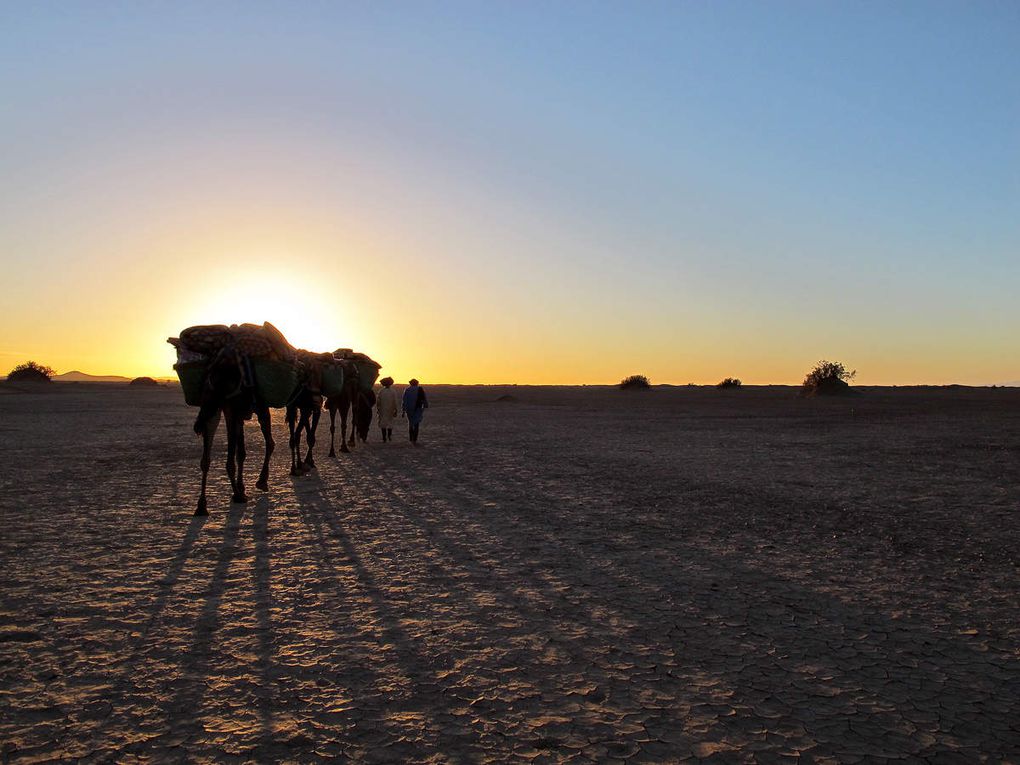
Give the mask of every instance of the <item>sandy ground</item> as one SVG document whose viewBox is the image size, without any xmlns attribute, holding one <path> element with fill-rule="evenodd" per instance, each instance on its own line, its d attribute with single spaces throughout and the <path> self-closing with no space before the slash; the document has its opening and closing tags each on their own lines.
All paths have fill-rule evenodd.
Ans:
<svg viewBox="0 0 1020 765">
<path fill-rule="evenodd" d="M 421 448 L 378 440 L 332 461 L 320 439 L 318 474 L 291 480 L 285 446 L 277 452 L 268 496 L 252 488 L 262 452 L 258 433 L 249 429 L 249 505 L 230 505 L 219 443 L 207 519 L 193 519 L 200 446 L 178 391 L 66 385 L 53 392 L 0 394 L 0 736 L 3 760 L 309 762 L 342 759 L 391 762 L 836 762 L 1020 762 L 1020 390 L 885 390 L 837 401 L 797 400 L 790 389 L 661 389 L 632 395 L 599 388 L 432 388 Z"/>
</svg>

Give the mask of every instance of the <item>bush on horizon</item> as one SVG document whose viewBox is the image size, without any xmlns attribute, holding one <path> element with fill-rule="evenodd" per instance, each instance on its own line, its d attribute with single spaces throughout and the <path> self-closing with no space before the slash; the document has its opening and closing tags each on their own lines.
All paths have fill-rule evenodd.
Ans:
<svg viewBox="0 0 1020 765">
<path fill-rule="evenodd" d="M 18 365 L 7 375 L 7 381 L 18 382 L 50 382 L 55 372 L 52 368 L 34 361 L 28 361 Z"/>
<path fill-rule="evenodd" d="M 651 385 L 647 376 L 641 375 L 631 375 L 620 382 L 618 386 L 620 390 L 646 390 L 650 389 Z"/>
<path fill-rule="evenodd" d="M 856 375 L 856 370 L 849 371 L 842 362 L 834 362 L 822 360 L 808 373 L 803 382 L 801 391 L 802 395 L 808 396 L 820 394 L 825 395 L 846 393 L 851 392 L 849 383 Z"/>
<path fill-rule="evenodd" d="M 715 386 L 720 389 L 733 388 L 739 388 L 743 385 L 741 379 L 730 377 L 726 377 Z"/>
</svg>

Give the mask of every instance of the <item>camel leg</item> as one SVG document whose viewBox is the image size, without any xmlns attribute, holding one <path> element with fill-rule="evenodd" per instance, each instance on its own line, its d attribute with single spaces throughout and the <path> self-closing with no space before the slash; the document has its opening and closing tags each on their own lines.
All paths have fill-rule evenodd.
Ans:
<svg viewBox="0 0 1020 765">
<path fill-rule="evenodd" d="M 334 458 L 336 457 L 334 442 L 335 440 L 335 423 L 336 409 L 332 407 L 329 411 L 330 415 L 330 446 L 329 457 Z"/>
<path fill-rule="evenodd" d="M 315 463 L 312 452 L 316 442 L 316 433 L 318 424 L 321 414 L 321 410 L 313 407 L 309 414 L 310 422 L 306 423 L 306 428 L 308 451 L 304 464 L 309 468 L 315 468 Z"/>
<path fill-rule="evenodd" d="M 236 458 L 237 439 L 236 436 L 236 424 L 235 419 L 228 410 L 224 412 L 224 422 L 227 436 L 226 471 L 231 484 L 232 494 L 236 496 L 237 491 Z"/>
<path fill-rule="evenodd" d="M 301 452 L 301 441 L 302 433 L 306 430 L 307 422 L 307 411 L 302 407 L 299 412 L 295 433 L 296 464 L 302 475 L 306 472 L 303 458 Z"/>
<path fill-rule="evenodd" d="M 357 399 L 351 403 L 351 428 L 349 440 L 349 446 L 354 447 L 356 444 L 356 437 L 358 418 Z"/>
<path fill-rule="evenodd" d="M 201 425 L 201 433 L 203 440 L 203 451 L 200 463 L 202 473 L 201 490 L 195 513 L 196 516 L 208 516 L 206 494 L 207 478 L 211 460 L 211 452 L 215 434 L 220 418 L 220 412 L 217 408 L 214 414 L 208 417 Z"/>
<path fill-rule="evenodd" d="M 297 412 L 295 407 L 288 407 L 286 416 L 289 432 L 289 444 L 291 455 L 291 467 L 290 474 L 293 476 L 301 475 L 295 457 L 296 423 Z"/>
<path fill-rule="evenodd" d="M 347 440 L 346 441 L 348 408 L 346 404 L 340 406 L 341 430 L 341 445 L 340 449 L 342 453 L 349 453 L 350 451 Z"/>
<path fill-rule="evenodd" d="M 263 465 L 258 479 L 256 483 L 256 488 L 263 491 L 268 491 L 268 480 L 270 459 L 275 449 L 275 443 L 272 436 L 271 418 L 268 407 L 260 409 L 257 413 L 258 421 L 264 438 L 265 446 L 265 455 Z"/>
<path fill-rule="evenodd" d="M 301 453 L 301 434 L 306 425 L 306 419 L 307 415 L 305 410 L 300 409 L 295 414 L 295 423 L 292 427 L 292 475 L 297 476 L 304 475 L 307 471 L 303 464 L 303 459 Z"/>
<path fill-rule="evenodd" d="M 309 470 L 305 467 L 301 451 L 301 435 L 302 429 L 300 426 L 295 433 L 294 447 L 295 451 L 295 468 L 297 471 L 296 475 L 305 475 Z"/>
<path fill-rule="evenodd" d="M 234 483 L 234 492 L 231 500 L 236 503 L 245 503 L 249 500 L 244 489 L 243 468 L 246 457 L 246 449 L 244 431 L 244 419 L 237 417 L 235 426 L 233 427 L 235 444 L 234 452 L 236 464 L 236 479 Z"/>
</svg>

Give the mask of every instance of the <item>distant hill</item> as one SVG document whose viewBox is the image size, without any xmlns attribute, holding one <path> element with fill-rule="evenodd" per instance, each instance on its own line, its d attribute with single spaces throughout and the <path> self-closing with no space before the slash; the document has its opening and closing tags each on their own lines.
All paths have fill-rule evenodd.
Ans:
<svg viewBox="0 0 1020 765">
<path fill-rule="evenodd" d="M 131 379 L 123 376 L 111 375 L 92 375 L 75 370 L 54 376 L 50 379 L 55 382 L 93 382 L 116 383 L 128 383 Z"/>
</svg>

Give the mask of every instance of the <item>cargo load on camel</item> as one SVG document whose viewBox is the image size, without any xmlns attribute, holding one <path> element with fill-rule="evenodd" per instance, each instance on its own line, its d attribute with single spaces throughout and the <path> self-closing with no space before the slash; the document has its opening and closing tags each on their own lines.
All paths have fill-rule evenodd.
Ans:
<svg viewBox="0 0 1020 765">
<path fill-rule="evenodd" d="M 242 365 L 245 378 L 263 403 L 271 407 L 284 407 L 298 384 L 298 353 L 275 326 L 267 322 L 262 325 L 249 324 L 231 325 L 200 325 L 187 328 L 176 338 L 168 338 L 168 342 L 176 348 L 179 361 L 173 366 L 179 377 L 187 404 L 194 407 L 201 404 L 207 369 L 213 359 L 225 352 L 236 352 Z"/>
<path fill-rule="evenodd" d="M 379 374 L 382 365 L 376 362 L 366 355 L 348 348 L 341 348 L 332 352 L 335 358 L 353 363 L 357 370 L 360 386 L 363 391 L 372 391 Z"/>
<path fill-rule="evenodd" d="M 297 359 L 302 369 L 302 381 L 307 388 L 314 393 L 329 396 L 338 394 L 342 389 L 344 378 L 343 366 L 331 353 L 317 353 L 304 350 L 297 350 Z"/>
</svg>

